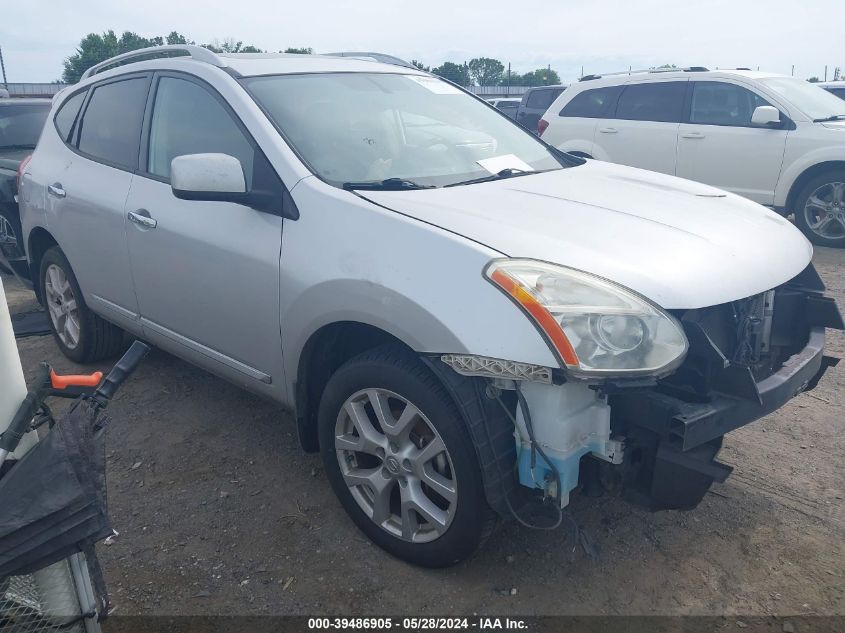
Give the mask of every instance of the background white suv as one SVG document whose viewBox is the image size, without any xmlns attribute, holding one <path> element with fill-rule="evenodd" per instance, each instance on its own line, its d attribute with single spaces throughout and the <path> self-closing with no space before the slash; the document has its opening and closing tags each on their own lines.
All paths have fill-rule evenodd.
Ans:
<svg viewBox="0 0 845 633">
<path fill-rule="evenodd" d="M 543 139 L 558 148 L 574 154 L 671 174 L 709 184 L 741 195 L 786 214 L 794 212 L 796 223 L 815 244 L 845 247 L 845 103 L 828 92 L 796 78 L 742 70 L 709 71 L 700 67 L 669 72 L 657 71 L 586 77 L 569 87 L 546 111 Z"/>
</svg>

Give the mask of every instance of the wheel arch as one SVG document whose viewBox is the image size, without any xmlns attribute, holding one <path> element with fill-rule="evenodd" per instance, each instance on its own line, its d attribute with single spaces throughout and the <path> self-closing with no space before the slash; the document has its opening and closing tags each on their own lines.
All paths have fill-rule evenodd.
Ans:
<svg viewBox="0 0 845 633">
<path fill-rule="evenodd" d="M 795 180 L 792 184 L 787 195 L 785 206 L 786 213 L 797 211 L 794 207 L 798 196 L 806 184 L 815 177 L 827 171 L 838 169 L 845 169 L 845 161 L 841 160 L 831 160 L 818 163 L 804 170 Z"/>
<path fill-rule="evenodd" d="M 299 356 L 294 392 L 297 430 L 300 444 L 305 452 L 313 453 L 319 450 L 317 423 L 317 414 L 322 393 L 331 376 L 348 360 L 370 349 L 387 344 L 394 344 L 411 351 L 411 347 L 391 333 L 373 325 L 357 321 L 338 321 L 322 326 L 309 336 Z"/>
<path fill-rule="evenodd" d="M 39 226 L 34 228 L 30 233 L 27 240 L 27 257 L 29 261 L 30 271 L 30 275 L 34 291 L 39 302 L 43 303 L 43 297 L 40 285 L 40 272 L 41 262 L 45 253 L 53 246 L 58 246 L 58 242 L 48 230 Z"/>
</svg>

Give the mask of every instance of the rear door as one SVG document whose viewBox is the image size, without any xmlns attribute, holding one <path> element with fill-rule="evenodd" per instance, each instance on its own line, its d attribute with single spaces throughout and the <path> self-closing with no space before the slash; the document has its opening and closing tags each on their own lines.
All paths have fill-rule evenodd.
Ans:
<svg viewBox="0 0 845 633">
<path fill-rule="evenodd" d="M 156 224 L 154 228 L 132 221 L 127 223 L 127 237 L 144 333 L 154 343 L 253 390 L 270 383 L 281 374 L 281 352 L 279 306 L 282 217 L 230 202 L 181 200 L 174 197 L 170 185 L 170 162 L 177 156 L 201 153 L 225 153 L 240 160 L 248 189 L 281 190 L 281 181 L 240 120 L 212 87 L 193 77 L 179 73 L 159 73 L 154 83 L 151 111 L 146 122 L 140 170 L 132 184 L 126 207 L 128 213 L 144 216 Z"/>
<path fill-rule="evenodd" d="M 594 138 L 594 157 L 612 162 L 669 174 L 675 174 L 677 136 L 682 114 L 687 80 L 660 80 L 627 84 L 623 87 L 614 108 L 607 119 L 599 121 Z"/>
<path fill-rule="evenodd" d="M 48 225 L 68 259 L 77 277 L 87 304 L 95 311 L 129 329 L 136 325 L 138 308 L 131 275 L 125 237 L 125 205 L 134 173 L 138 166 L 141 129 L 151 76 L 147 74 L 126 75 L 89 88 L 80 116 L 66 142 L 71 150 L 62 160 L 51 160 L 46 172 Z"/>
<path fill-rule="evenodd" d="M 748 88 L 728 80 L 714 81 L 692 81 L 690 104 L 687 121 L 679 127 L 677 175 L 728 190 L 765 205 L 774 205 L 774 194 L 781 170 L 788 132 L 786 125 L 778 129 L 753 126 L 750 121 L 754 108 L 763 105 L 772 105 L 760 95 Z M 785 115 L 781 114 L 782 121 L 787 122 Z"/>
</svg>

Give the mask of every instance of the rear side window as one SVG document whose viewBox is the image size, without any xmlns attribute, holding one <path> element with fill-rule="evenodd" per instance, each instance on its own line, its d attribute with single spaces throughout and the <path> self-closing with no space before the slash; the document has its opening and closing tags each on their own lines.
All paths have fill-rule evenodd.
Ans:
<svg viewBox="0 0 845 633">
<path fill-rule="evenodd" d="M 578 94 L 564 106 L 558 115 L 565 117 L 601 118 L 608 110 L 610 105 L 615 99 L 619 92 L 619 87 L 615 86 L 586 90 Z"/>
<path fill-rule="evenodd" d="M 172 158 L 183 155 L 201 153 L 222 153 L 235 157 L 240 161 L 244 171 L 247 187 L 251 187 L 255 149 L 228 112 L 212 94 L 196 83 L 171 77 L 162 77 L 159 82 L 152 114 L 147 169 L 149 173 L 169 179 Z"/>
<path fill-rule="evenodd" d="M 547 109 L 563 90 L 564 89 L 543 89 L 530 92 L 526 104 L 526 108 L 537 109 Z"/>
<path fill-rule="evenodd" d="M 67 141 L 70 133 L 87 91 L 82 91 L 65 100 L 65 101 L 59 109 L 55 116 L 54 121 L 56 128 L 62 140 Z"/>
<path fill-rule="evenodd" d="M 680 122 L 682 113 L 685 90 L 687 82 L 658 82 L 654 83 L 633 84 L 625 86 L 619 99 L 615 119 L 676 123 Z"/>
<path fill-rule="evenodd" d="M 759 95 L 743 87 L 733 84 L 722 82 L 694 81 L 690 117 L 690 122 L 695 124 L 733 126 L 751 126 L 751 116 L 756 107 L 770 104 Z"/>
<path fill-rule="evenodd" d="M 142 121 L 147 94 L 148 79 L 144 77 L 123 80 L 99 86 L 94 89 L 82 119 L 78 146 L 79 150 L 95 158 L 114 165 L 133 169 L 137 168 Z"/>
<path fill-rule="evenodd" d="M 842 99 L 845 99 L 845 88 L 833 88 L 835 89 L 830 89 L 830 92 L 836 96 Z"/>
</svg>

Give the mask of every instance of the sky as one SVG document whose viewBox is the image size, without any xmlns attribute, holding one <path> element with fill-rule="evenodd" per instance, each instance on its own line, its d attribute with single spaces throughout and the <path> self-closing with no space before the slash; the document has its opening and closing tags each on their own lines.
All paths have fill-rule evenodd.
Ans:
<svg viewBox="0 0 845 633">
<path fill-rule="evenodd" d="M 304 46 L 321 53 L 346 50 L 382 52 L 436 66 L 446 60 L 460 62 L 483 56 L 496 58 L 520 73 L 551 64 L 565 83 L 585 74 L 642 68 L 669 63 L 680 66 L 745 67 L 789 74 L 804 78 L 823 75 L 826 64 L 831 80 L 834 66 L 845 66 L 841 3 L 837 0 L 805 0 L 802 5 L 792 0 L 532 0 L 418 0 L 412 3 L 405 0 L 240 0 L 236 3 L 190 0 L 36 0 L 28 2 L 5 0 L 0 23 L 0 40 L 8 82 L 49 82 L 61 77 L 62 60 L 73 53 L 82 37 L 91 32 L 131 30 L 147 37 L 178 31 L 198 43 L 233 38 L 271 51 Z"/>
</svg>

